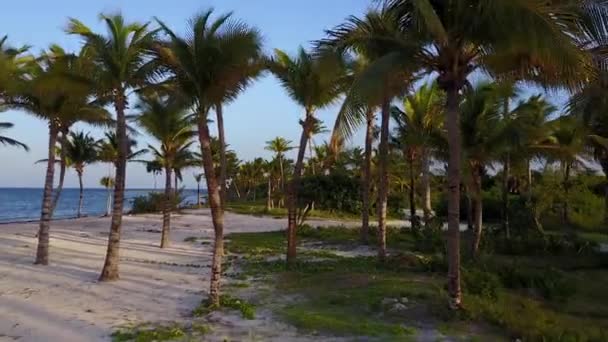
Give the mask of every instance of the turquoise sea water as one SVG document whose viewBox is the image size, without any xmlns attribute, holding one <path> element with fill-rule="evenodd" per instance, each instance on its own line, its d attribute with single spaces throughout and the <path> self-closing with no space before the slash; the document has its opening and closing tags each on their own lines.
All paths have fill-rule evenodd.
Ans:
<svg viewBox="0 0 608 342">
<path fill-rule="evenodd" d="M 0 188 L 0 222 L 17 222 L 35 220 L 39 219 L 40 215 L 42 199 L 42 188 Z M 105 214 L 107 201 L 108 191 L 104 189 L 85 189 L 84 194 L 83 215 L 96 216 Z M 59 203 L 54 214 L 53 218 L 70 218 L 76 216 L 79 196 L 79 190 L 74 188 L 67 188 L 62 191 Z M 156 190 L 148 189 L 130 189 L 126 191 L 125 211 L 130 210 L 133 198 L 143 195 Z M 185 198 L 184 204 L 191 203 L 196 203 L 196 190 L 187 189 L 182 192 Z"/>
</svg>

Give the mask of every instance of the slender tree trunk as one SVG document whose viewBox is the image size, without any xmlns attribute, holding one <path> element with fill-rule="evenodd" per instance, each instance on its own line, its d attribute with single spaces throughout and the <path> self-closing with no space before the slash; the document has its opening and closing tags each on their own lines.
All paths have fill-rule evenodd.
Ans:
<svg viewBox="0 0 608 342">
<path fill-rule="evenodd" d="M 474 236 L 472 246 L 472 252 L 473 258 L 477 256 L 479 252 L 479 248 L 481 240 L 483 226 L 482 225 L 482 211 L 483 209 L 482 204 L 481 173 L 481 167 L 476 164 L 473 168 L 472 176 L 473 180 L 474 204 L 474 210 L 473 208 L 474 216 L 473 222 L 474 228 Z"/>
<path fill-rule="evenodd" d="M 106 215 L 104 216 L 110 216 L 111 212 L 112 202 L 112 189 L 111 185 L 106 187 L 107 191 L 107 198 Z M 113 164 L 111 162 L 109 165 L 108 179 L 112 179 L 112 168 Z"/>
<path fill-rule="evenodd" d="M 115 99 L 115 108 L 117 115 L 116 133 L 118 146 L 118 157 L 115 164 L 116 165 L 113 208 L 112 212 L 111 225 L 106 256 L 103 269 L 99 278 L 100 281 L 111 281 L 119 279 L 119 262 L 120 258 L 119 254 L 124 198 L 126 171 L 126 163 L 128 152 L 128 140 L 126 130 L 126 119 L 124 111 L 126 106 L 124 93 L 121 92 L 119 96 Z"/>
<path fill-rule="evenodd" d="M 279 156 L 280 176 L 280 183 L 282 196 L 286 195 L 285 194 L 285 187 L 284 172 L 283 159 L 282 155 L 280 156 Z M 282 199 L 279 199 L 278 204 L 279 209 L 281 207 Z"/>
<path fill-rule="evenodd" d="M 465 186 L 463 190 L 465 191 L 466 202 L 467 218 L 466 216 L 467 222 L 467 232 L 472 233 L 474 232 L 474 222 L 473 224 L 474 210 L 473 199 L 471 195 L 470 187 L 466 186 Z"/>
<path fill-rule="evenodd" d="M 604 221 L 605 225 L 608 225 L 608 173 L 605 172 L 606 176 L 605 175 L 606 178 L 604 188 L 604 206 L 605 210 L 604 215 Z"/>
<path fill-rule="evenodd" d="M 80 218 L 82 215 L 83 202 L 84 198 L 83 179 L 83 171 L 81 170 L 77 170 L 77 174 L 79 182 L 79 201 L 77 213 L 77 217 Z"/>
<path fill-rule="evenodd" d="M 503 175 L 502 198 L 502 210 L 503 228 L 505 232 L 507 239 L 510 239 L 509 209 L 509 190 L 510 168 L 510 156 L 508 152 L 503 163 L 504 164 L 503 169 Z"/>
<path fill-rule="evenodd" d="M 66 173 L 67 165 L 67 136 L 69 131 L 65 129 L 61 132 L 60 141 L 61 150 L 60 155 L 60 172 L 58 186 L 55 190 L 55 195 L 53 200 L 52 209 L 53 214 L 58 204 L 63 187 Z"/>
<path fill-rule="evenodd" d="M 48 265 L 49 259 L 50 222 L 52 217 L 52 202 L 55 160 L 55 146 L 58 132 L 54 122 L 52 120 L 49 124 L 49 133 L 47 167 L 43 193 L 41 214 L 38 235 L 38 242 L 36 258 L 34 263 L 41 265 Z"/>
<path fill-rule="evenodd" d="M 564 180 L 563 182 L 564 194 L 563 213 L 562 211 L 563 223 L 566 225 L 570 225 L 569 208 L 569 201 L 570 177 L 571 165 L 570 163 L 566 163 L 565 168 Z"/>
<path fill-rule="evenodd" d="M 268 211 L 272 208 L 271 191 L 271 178 L 269 175 L 268 180 L 267 197 L 266 210 Z"/>
<path fill-rule="evenodd" d="M 450 307 L 458 310 L 461 306 L 462 297 L 460 283 L 460 192 L 461 148 L 461 140 L 459 110 L 459 97 L 457 87 L 451 85 L 446 90 L 447 94 L 446 105 L 447 114 L 446 123 L 449 150 L 448 173 L 448 241 L 447 245 L 448 253 L 448 292 L 450 299 Z"/>
<path fill-rule="evenodd" d="M 226 199 L 226 186 L 227 172 L 226 149 L 225 134 L 223 116 L 223 109 L 221 104 L 217 104 L 216 107 L 217 124 L 218 132 L 218 136 L 220 147 L 220 185 L 220 191 L 221 201 L 222 207 L 225 207 Z"/>
<path fill-rule="evenodd" d="M 386 243 L 386 219 L 387 211 L 388 189 L 388 143 L 389 131 L 390 109 L 390 99 L 386 98 L 382 104 L 381 111 L 381 126 L 379 152 L 379 174 L 378 197 L 377 204 L 378 226 L 378 257 L 381 262 L 385 260 L 387 252 Z"/>
<path fill-rule="evenodd" d="M 432 213 L 431 195 L 430 178 L 430 162 L 429 151 L 427 147 L 423 147 L 422 152 L 422 169 L 423 203 L 423 213 L 425 225 L 429 226 Z"/>
<path fill-rule="evenodd" d="M 197 207 L 199 208 L 201 207 L 200 192 L 200 181 L 197 181 Z"/>
<path fill-rule="evenodd" d="M 172 167 L 165 167 L 165 198 L 163 210 L 163 222 L 160 248 L 164 248 L 169 247 L 170 241 L 170 225 L 172 206 L 172 198 L 171 179 Z"/>
<path fill-rule="evenodd" d="M 308 137 L 309 143 L 309 150 L 310 158 L 309 160 L 311 168 L 311 172 L 314 176 L 316 173 L 315 171 L 314 158 L 312 138 L 312 133 L 309 133 L 309 139 Z"/>
<path fill-rule="evenodd" d="M 224 209 L 221 204 L 220 191 L 215 173 L 212 156 L 211 143 L 211 138 L 207 121 L 207 112 L 202 110 L 197 114 L 199 115 L 198 122 L 199 140 L 201 148 L 205 178 L 207 183 L 209 206 L 210 206 L 215 235 L 209 293 L 209 303 L 214 306 L 219 306 L 220 302 L 220 284 L 222 269 L 222 260 L 224 253 L 223 228 L 224 224 Z"/>
<path fill-rule="evenodd" d="M 174 188 L 176 191 L 179 189 L 179 185 L 178 181 L 179 183 L 178 175 L 177 171 L 175 171 L 174 176 Z"/>
<path fill-rule="evenodd" d="M 309 132 L 312 128 L 314 121 L 313 115 L 311 110 L 307 110 L 306 117 L 304 121 L 296 163 L 294 167 L 294 173 L 289 186 L 288 195 L 288 200 L 287 204 L 288 208 L 288 238 L 287 261 L 287 265 L 293 265 L 296 260 L 296 252 L 297 210 L 297 203 L 300 184 L 301 173 L 303 166 L 304 157 L 306 149 L 307 139 Z"/>
<path fill-rule="evenodd" d="M 410 165 L 409 169 L 410 187 L 409 191 L 410 213 L 410 224 L 412 228 L 419 228 L 416 227 L 418 223 L 416 215 L 415 198 L 415 190 L 416 192 L 415 183 L 415 179 L 414 154 L 410 152 L 409 155 L 409 161 Z"/>
<path fill-rule="evenodd" d="M 362 187 L 361 191 L 362 195 L 362 217 L 361 215 L 362 224 L 360 234 L 360 239 L 363 244 L 368 244 L 369 242 L 368 236 L 369 234 L 370 191 L 371 177 L 371 169 L 373 142 L 374 114 L 372 110 L 368 109 L 366 116 L 366 132 L 365 139 L 364 162 L 362 176 Z"/>
</svg>

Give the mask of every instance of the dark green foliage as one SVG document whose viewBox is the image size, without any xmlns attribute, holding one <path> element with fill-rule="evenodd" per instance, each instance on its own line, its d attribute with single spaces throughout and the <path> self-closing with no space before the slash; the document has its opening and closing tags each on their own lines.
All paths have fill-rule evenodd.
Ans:
<svg viewBox="0 0 608 342">
<path fill-rule="evenodd" d="M 576 284 L 567 277 L 564 272 L 554 268 L 544 270 L 524 268 L 514 265 L 512 266 L 503 268 L 498 273 L 505 287 L 515 289 L 531 289 L 536 291 L 546 299 L 552 301 L 565 301 L 576 293 Z"/>
<path fill-rule="evenodd" d="M 494 274 L 473 268 L 471 269 L 463 269 L 462 273 L 465 292 L 479 296 L 488 299 L 497 299 L 501 286 L 500 279 Z"/>
<path fill-rule="evenodd" d="M 133 214 L 150 213 L 154 213 L 162 211 L 164 206 L 165 197 L 164 193 L 158 192 L 151 192 L 144 196 L 138 196 L 133 199 L 131 213 Z M 180 206 L 183 201 L 182 191 L 178 191 L 172 198 L 172 206 L 173 210 L 177 210 Z"/>
<path fill-rule="evenodd" d="M 435 218 L 430 223 L 428 226 L 421 229 L 413 229 L 411 233 L 413 237 L 415 250 L 427 253 L 434 253 L 445 252 L 446 249 L 445 244 L 445 237 L 442 229 L 443 221 L 439 219 Z"/>
<path fill-rule="evenodd" d="M 359 213 L 361 209 L 360 192 L 360 180 L 353 176 L 343 173 L 332 173 L 328 175 L 314 175 L 303 177 L 299 195 L 300 206 L 304 206 L 309 203 L 314 202 L 316 208 L 324 210 L 345 212 L 352 213 Z"/>
</svg>

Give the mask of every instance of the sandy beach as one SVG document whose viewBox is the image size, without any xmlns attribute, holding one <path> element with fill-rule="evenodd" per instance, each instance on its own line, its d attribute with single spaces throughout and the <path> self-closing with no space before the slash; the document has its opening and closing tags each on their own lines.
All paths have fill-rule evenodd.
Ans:
<svg viewBox="0 0 608 342">
<path fill-rule="evenodd" d="M 110 219 L 94 217 L 53 222 L 51 230 L 50 266 L 33 266 L 36 243 L 37 223 L 20 223 L 0 225 L 0 341 L 108 341 L 112 331 L 121 326 L 146 322 L 173 322 L 187 317 L 206 295 L 211 251 L 210 244 L 185 242 L 188 236 L 210 241 L 214 235 L 208 210 L 191 210 L 176 216 L 172 219 L 171 247 L 163 250 L 158 247 L 160 236 L 160 215 L 124 216 L 122 230 L 120 281 L 101 284 L 96 280 L 103 265 Z M 226 233 L 280 230 L 286 220 L 226 213 Z M 327 221 L 311 221 L 311 224 L 327 225 L 340 223 Z"/>
</svg>

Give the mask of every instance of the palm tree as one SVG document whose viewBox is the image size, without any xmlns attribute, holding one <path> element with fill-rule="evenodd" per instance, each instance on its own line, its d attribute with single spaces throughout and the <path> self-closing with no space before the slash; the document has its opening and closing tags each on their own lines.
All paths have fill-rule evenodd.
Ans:
<svg viewBox="0 0 608 342">
<path fill-rule="evenodd" d="M 193 176 L 197 184 L 197 207 L 199 208 L 201 207 L 200 192 L 200 184 L 204 175 L 203 173 L 197 173 L 193 175 Z"/>
<path fill-rule="evenodd" d="M 18 147 L 22 148 L 27 151 L 29 151 L 29 147 L 23 143 L 19 142 L 19 141 L 9 137 L 0 135 L 0 144 L 5 145 Z M 0 122 L 0 131 L 11 128 L 14 126 L 12 123 L 6 122 Z"/>
<path fill-rule="evenodd" d="M 428 225 L 431 215 L 430 162 L 432 149 L 437 139 L 441 134 L 443 119 L 442 95 L 436 83 L 422 85 L 412 94 L 405 97 L 403 101 L 404 112 L 396 106 L 392 108 L 392 116 L 397 125 L 397 145 L 402 148 L 405 156 L 407 156 L 410 169 L 409 197 L 410 201 L 410 220 L 415 220 L 415 162 L 419 159 L 422 165 L 423 201 L 424 220 Z"/>
<path fill-rule="evenodd" d="M 162 165 L 155 160 L 151 160 L 153 161 L 145 161 L 146 172 L 148 173 L 152 173 L 153 177 L 154 186 L 154 190 L 158 189 L 157 188 L 157 175 L 161 173 L 162 173 L 163 169 L 162 170 Z"/>
<path fill-rule="evenodd" d="M 305 114 L 304 119 L 300 122 L 303 128 L 298 148 L 298 152 L 293 174 L 288 191 L 288 235 L 287 264 L 294 265 L 296 256 L 296 204 L 307 141 L 316 122 L 315 112 L 335 102 L 342 91 L 341 86 L 341 79 L 344 75 L 343 63 L 333 56 L 326 56 L 316 57 L 300 48 L 296 56 L 292 57 L 280 50 L 275 50 L 275 55 L 269 64 L 270 70 L 279 80 L 283 87 L 294 101 L 304 108 Z"/>
<path fill-rule="evenodd" d="M 498 158 L 499 154 L 505 150 L 504 144 L 506 140 L 504 133 L 505 121 L 502 116 L 501 110 L 503 104 L 498 85 L 494 84 L 481 83 L 474 88 L 466 91 L 460 107 L 461 118 L 461 131 L 464 132 L 462 142 L 463 157 L 465 161 L 465 167 L 470 175 L 470 188 L 473 192 L 473 237 L 471 247 L 472 255 L 477 256 L 481 239 L 483 224 L 482 220 L 483 202 L 481 183 L 483 174 L 490 163 Z"/>
<path fill-rule="evenodd" d="M 107 197 L 107 201 L 106 212 L 105 216 L 109 216 L 111 213 L 111 205 L 112 201 L 111 190 L 114 186 L 114 180 L 112 177 L 106 176 L 101 178 L 99 184 L 104 187 L 107 191 L 108 192 Z"/>
<path fill-rule="evenodd" d="M 66 157 L 70 162 L 71 168 L 72 166 L 78 175 L 79 185 L 79 201 L 77 213 L 77 217 L 81 217 L 84 197 L 83 181 L 82 177 L 86 166 L 97 161 L 98 159 L 98 142 L 87 133 L 81 132 L 71 132 L 66 145 L 61 149 L 66 148 Z"/>
<path fill-rule="evenodd" d="M 29 50 L 29 46 L 15 47 L 7 45 L 8 36 L 0 37 L 0 100 L 6 95 L 6 91 L 13 87 L 15 83 L 15 80 L 20 79 L 27 74 L 28 66 L 32 65 L 33 57 L 25 54 Z"/>
<path fill-rule="evenodd" d="M 51 51 L 40 56 L 35 64 L 32 64 L 29 68 L 27 77 L 17 81 L 12 90 L 6 93 L 7 97 L 6 102 L 8 107 L 24 110 L 29 113 L 48 122 L 49 131 L 48 152 L 45 181 L 42 202 L 41 216 L 38 237 L 38 245 L 35 264 L 47 265 L 49 260 L 49 240 L 50 222 L 53 212 L 52 202 L 53 182 L 55 167 L 55 157 L 57 138 L 64 122 L 74 120 L 85 113 L 98 113 L 101 117 L 105 111 L 101 107 L 89 104 L 88 99 L 92 90 L 85 83 L 66 78 L 63 56 L 57 56 Z"/>
<path fill-rule="evenodd" d="M 275 137 L 275 138 L 266 142 L 265 150 L 271 151 L 275 153 L 275 159 L 278 160 L 279 164 L 280 177 L 279 181 L 282 193 L 284 193 L 284 185 L 285 181 L 284 168 L 283 163 L 285 154 L 296 147 L 291 146 L 292 141 L 286 139 L 282 137 Z"/>
<path fill-rule="evenodd" d="M 415 57 L 415 62 L 423 72 L 437 72 L 439 87 L 446 92 L 446 124 L 449 148 L 448 175 L 448 258 L 449 262 L 448 279 L 448 289 L 451 308 L 459 308 L 461 303 L 460 274 L 459 219 L 461 142 L 459 113 L 460 93 L 468 82 L 467 78 L 474 70 L 483 70 L 493 75 L 541 83 L 545 86 L 562 86 L 575 87 L 591 73 L 590 57 L 579 48 L 577 37 L 583 37 L 587 31 L 586 19 L 594 19 L 584 13 L 588 7 L 595 6 L 591 2 L 565 7 L 560 4 L 546 4 L 540 0 L 517 2 L 506 0 L 457 0 L 445 2 L 438 1 L 386 0 L 386 10 L 392 13 L 403 34 L 399 40 L 386 35 L 363 34 L 349 35 L 343 34 L 352 32 L 346 24 L 332 31 L 332 41 L 344 42 L 346 35 L 350 40 L 350 45 L 369 45 L 394 43 L 391 50 L 369 67 L 385 73 L 392 73 L 399 62 Z M 365 82 L 371 87 L 380 85 L 370 79 Z M 376 80 L 381 79 L 380 75 L 374 75 Z"/>
<path fill-rule="evenodd" d="M 171 182 L 172 172 L 179 169 L 180 156 L 185 152 L 190 153 L 188 149 L 193 143 L 192 139 L 195 134 L 191 117 L 184 109 L 182 104 L 174 102 L 172 99 L 155 96 L 141 97 L 135 108 L 140 112 L 136 119 L 139 126 L 160 143 L 159 149 L 149 145 L 149 149 L 154 157 L 154 161 L 164 169 L 165 175 L 165 201 L 163 209 L 163 222 L 160 248 L 169 247 L 170 237 L 170 224 L 173 194 Z"/>
<path fill-rule="evenodd" d="M 224 210 L 212 158 L 211 139 L 208 124 L 208 114 L 210 109 L 227 98 L 218 98 L 217 84 L 226 81 L 221 79 L 223 73 L 214 68 L 218 65 L 225 65 L 223 60 L 224 56 L 223 43 L 230 42 L 235 36 L 250 37 L 250 33 L 255 31 L 242 22 L 232 19 L 230 14 L 221 16 L 212 20 L 212 10 L 208 10 L 193 17 L 190 22 L 190 34 L 185 38 L 178 36 L 162 22 L 157 19 L 158 23 L 169 37 L 169 41 L 164 42 L 157 47 L 157 59 L 169 73 L 168 77 L 163 83 L 167 84 L 169 89 L 177 93 L 186 100 L 188 104 L 195 108 L 201 151 L 202 162 L 207 183 L 208 194 L 215 234 L 214 249 L 210 283 L 209 300 L 212 305 L 219 306 L 222 259 L 224 252 L 223 238 Z M 234 89 L 235 83 L 229 82 L 225 90 Z M 238 42 L 232 42 L 236 47 Z M 247 48 L 244 43 L 243 48 Z"/>
<path fill-rule="evenodd" d="M 100 276 L 100 281 L 110 281 L 119 279 L 119 245 L 123 210 L 128 143 L 125 110 L 128 106 L 127 91 L 139 88 L 145 84 L 150 74 L 156 70 L 154 61 L 147 58 L 155 41 L 156 31 L 149 31 L 148 24 L 132 23 L 126 23 L 122 15 L 118 14 L 109 16 L 103 14 L 99 16 L 108 30 L 107 36 L 96 33 L 77 19 L 71 18 L 68 25 L 67 32 L 82 37 L 85 43 L 85 47 L 91 54 L 95 64 L 93 75 L 100 101 L 113 103 L 116 114 L 116 136 L 118 144 L 118 157 L 115 164 L 116 168 L 113 210 L 106 257 L 103 269 Z"/>
</svg>

